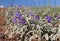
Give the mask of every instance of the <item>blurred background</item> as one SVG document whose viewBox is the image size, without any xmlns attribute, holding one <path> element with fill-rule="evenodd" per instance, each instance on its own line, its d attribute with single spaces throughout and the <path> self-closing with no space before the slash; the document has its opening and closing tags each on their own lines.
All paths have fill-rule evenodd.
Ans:
<svg viewBox="0 0 60 41">
<path fill-rule="evenodd" d="M 60 0 L 0 0 L 0 6 L 9 7 L 7 6 L 13 5 L 17 5 L 30 6 L 37 6 L 41 7 L 44 6 L 44 7 L 48 6 L 55 7 L 59 7 L 60 5 Z"/>
</svg>

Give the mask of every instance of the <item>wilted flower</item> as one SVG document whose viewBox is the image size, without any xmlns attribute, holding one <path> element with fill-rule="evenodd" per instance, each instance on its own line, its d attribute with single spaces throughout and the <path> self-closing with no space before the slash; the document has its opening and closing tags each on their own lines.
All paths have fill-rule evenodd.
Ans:
<svg viewBox="0 0 60 41">
<path fill-rule="evenodd" d="M 58 14 L 57 19 L 60 19 L 60 15 L 59 16 Z"/>
<path fill-rule="evenodd" d="M 35 16 L 34 15 L 31 11 L 30 14 L 31 16 Z"/>
<path fill-rule="evenodd" d="M 22 19 L 21 23 L 24 24 L 25 24 L 26 20 L 24 19 Z"/>
<path fill-rule="evenodd" d="M 16 18 L 14 18 L 13 21 L 15 23 L 17 23 Z"/>
</svg>

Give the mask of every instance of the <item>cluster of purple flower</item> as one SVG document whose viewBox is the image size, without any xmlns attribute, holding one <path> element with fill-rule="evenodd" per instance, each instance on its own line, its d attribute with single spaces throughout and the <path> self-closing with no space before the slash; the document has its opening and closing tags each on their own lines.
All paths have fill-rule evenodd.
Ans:
<svg viewBox="0 0 60 41">
<path fill-rule="evenodd" d="M 25 24 L 26 24 L 26 21 L 19 12 L 15 12 L 15 13 L 14 23 L 18 24 L 16 23 Z M 45 18 L 47 21 L 48 22 L 50 23 L 52 21 L 52 17 L 50 15 L 46 15 Z M 41 19 L 40 18 L 40 16 L 39 15 L 35 15 L 32 13 L 29 14 L 37 20 Z M 57 18 L 58 20 L 60 18 L 60 14 Z M 17 21 L 18 19 L 19 21 L 20 22 Z"/>
<path fill-rule="evenodd" d="M 46 15 L 45 18 L 48 22 L 51 22 L 53 18 L 49 15 Z M 60 15 L 59 15 L 55 18 L 60 19 Z"/>
<path fill-rule="evenodd" d="M 26 21 L 25 20 L 19 12 L 16 12 L 15 14 L 15 18 L 13 19 L 14 23 L 16 23 L 17 25 L 17 23 L 21 24 L 25 24 Z"/>
<path fill-rule="evenodd" d="M 32 13 L 30 13 L 30 15 L 35 17 L 35 19 L 40 19 L 40 16 L 36 15 L 35 15 Z"/>
</svg>

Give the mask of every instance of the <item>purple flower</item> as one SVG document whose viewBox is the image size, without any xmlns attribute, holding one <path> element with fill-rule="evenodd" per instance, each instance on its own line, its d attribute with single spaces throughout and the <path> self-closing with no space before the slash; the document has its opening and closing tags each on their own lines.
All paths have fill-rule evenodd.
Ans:
<svg viewBox="0 0 60 41">
<path fill-rule="evenodd" d="M 23 19 L 22 15 L 18 12 L 16 12 L 16 17 L 19 17 L 17 19 L 21 20 L 22 19 Z"/>
<path fill-rule="evenodd" d="M 40 16 L 35 16 L 36 19 L 40 19 Z"/>
<path fill-rule="evenodd" d="M 19 20 L 23 19 L 22 15 L 21 17 L 20 15 Z"/>
<path fill-rule="evenodd" d="M 16 17 L 20 17 L 22 15 L 18 12 L 15 13 Z"/>
<path fill-rule="evenodd" d="M 46 15 L 45 17 L 49 23 L 50 21 L 51 23 L 52 18 L 48 15 Z"/>
<path fill-rule="evenodd" d="M 21 16 L 20 16 L 16 19 L 21 20 L 24 18 Z"/>
</svg>

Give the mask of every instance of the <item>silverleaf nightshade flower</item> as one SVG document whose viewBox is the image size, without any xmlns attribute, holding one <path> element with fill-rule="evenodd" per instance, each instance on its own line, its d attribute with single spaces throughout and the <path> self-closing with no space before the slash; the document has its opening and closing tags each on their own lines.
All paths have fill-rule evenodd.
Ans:
<svg viewBox="0 0 60 41">
<path fill-rule="evenodd" d="M 16 18 L 17 16 L 19 20 L 24 18 L 22 16 L 19 12 L 16 12 Z"/>
<path fill-rule="evenodd" d="M 16 17 L 14 19 L 14 23 L 16 23 L 17 25 L 17 23 L 21 24 L 25 24 L 25 20 L 19 12 L 14 13 L 16 14 Z"/>
<path fill-rule="evenodd" d="M 36 15 L 38 16 L 35 16 L 36 19 L 40 19 L 40 16 Z"/>
<path fill-rule="evenodd" d="M 15 12 L 16 17 L 20 17 L 22 15 L 18 12 Z"/>
<path fill-rule="evenodd" d="M 20 15 L 19 20 L 23 19 L 22 15 L 21 17 Z"/>
<path fill-rule="evenodd" d="M 45 19 L 47 19 L 48 22 L 51 22 L 52 19 L 51 16 L 47 15 L 46 14 Z"/>
</svg>

